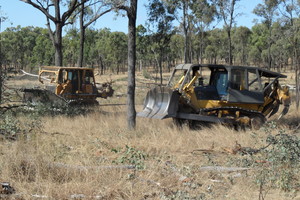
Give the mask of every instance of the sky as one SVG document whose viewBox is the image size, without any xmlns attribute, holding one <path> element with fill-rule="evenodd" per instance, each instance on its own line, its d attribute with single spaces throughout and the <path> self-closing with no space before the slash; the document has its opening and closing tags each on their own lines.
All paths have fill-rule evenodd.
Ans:
<svg viewBox="0 0 300 200">
<path fill-rule="evenodd" d="M 1 31 L 2 31 L 9 27 L 15 27 L 19 25 L 22 27 L 30 26 L 34 26 L 46 28 L 46 19 L 44 15 L 39 11 L 31 6 L 19 0 L 0 0 L 1 12 L 2 16 L 4 14 L 9 19 L 6 21 L 1 23 Z M 127 26 L 128 24 L 127 17 L 117 16 L 113 12 L 107 14 L 103 16 L 92 26 L 96 29 L 104 28 L 108 28 L 112 31 L 121 31 L 127 33 Z M 243 13 L 236 21 L 238 26 L 246 26 L 250 28 L 254 25 L 253 20 L 257 18 L 252 12 L 254 8 L 257 4 L 262 3 L 262 0 L 239 0 L 238 5 L 237 12 Z M 149 2 L 146 0 L 139 0 L 138 2 L 137 25 L 144 25 L 147 20 L 147 12 L 145 6 Z M 223 25 L 218 23 L 217 27 L 221 27 Z"/>
</svg>

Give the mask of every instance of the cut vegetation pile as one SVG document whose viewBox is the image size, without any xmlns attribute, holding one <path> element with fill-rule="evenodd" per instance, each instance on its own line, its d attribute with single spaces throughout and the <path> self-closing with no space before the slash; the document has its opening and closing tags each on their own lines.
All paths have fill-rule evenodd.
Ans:
<svg viewBox="0 0 300 200">
<path fill-rule="evenodd" d="M 161 121 L 138 118 L 136 131 L 127 131 L 126 116 L 126 107 L 122 105 L 116 106 L 108 106 L 113 103 L 126 104 L 126 77 L 120 76 L 114 84 L 116 96 L 107 100 L 101 100 L 100 106 L 86 109 L 66 108 L 55 109 L 45 106 L 33 108 L 25 106 L 8 110 L 1 115 L 0 133 L 2 137 L 0 144 L 0 178 L 2 182 L 1 198 L 22 199 L 171 199 L 294 199 L 300 198 L 298 190 L 299 186 L 300 136 L 300 116 L 293 105 L 287 115 L 279 121 L 274 120 L 268 123 L 258 131 L 246 130 L 237 131 L 227 127 L 219 125 L 192 130 L 185 126 L 181 128 L 176 127 L 171 120 Z M 137 100 L 138 104 L 142 104 L 142 99 L 153 81 L 144 78 L 138 75 Z M 17 87 L 22 84 L 22 80 L 10 80 L 7 85 Z M 143 109 L 138 105 L 137 110 Z"/>
</svg>

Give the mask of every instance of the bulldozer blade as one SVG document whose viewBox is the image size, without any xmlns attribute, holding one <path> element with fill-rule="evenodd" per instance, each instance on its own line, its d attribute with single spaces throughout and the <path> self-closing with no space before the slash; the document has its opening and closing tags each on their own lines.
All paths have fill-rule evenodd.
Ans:
<svg viewBox="0 0 300 200">
<path fill-rule="evenodd" d="M 23 100 L 24 102 L 28 102 L 33 104 L 44 103 L 49 103 L 57 105 L 64 105 L 68 103 L 65 99 L 47 90 L 43 89 L 25 89 L 21 90 L 24 92 Z"/>
<path fill-rule="evenodd" d="M 167 87 L 155 87 L 148 92 L 146 97 L 144 101 L 144 107 L 143 111 L 138 113 L 137 116 L 142 117 L 150 118 L 163 119 L 171 117 L 176 117 L 176 114 L 178 109 L 178 105 L 180 94 L 176 91 L 174 91 Z"/>
</svg>

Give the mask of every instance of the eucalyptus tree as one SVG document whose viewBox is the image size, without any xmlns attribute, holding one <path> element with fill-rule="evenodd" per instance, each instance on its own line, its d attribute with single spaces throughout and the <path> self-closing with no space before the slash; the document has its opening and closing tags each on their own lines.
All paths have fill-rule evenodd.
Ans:
<svg viewBox="0 0 300 200">
<path fill-rule="evenodd" d="M 236 19 L 240 14 L 241 13 L 236 13 L 237 3 L 237 2 L 241 0 L 213 0 L 216 6 L 217 12 L 220 17 L 223 21 L 224 25 L 224 29 L 226 30 L 228 41 L 228 62 L 231 66 L 233 58 L 232 57 L 232 41 L 231 32 Z"/>
<path fill-rule="evenodd" d="M 148 58 L 147 57 L 148 53 L 149 55 L 149 46 L 150 41 L 149 39 L 149 35 L 147 35 L 147 29 L 142 25 L 138 25 L 137 29 L 136 38 L 137 36 L 136 41 L 137 59 L 139 64 L 139 70 L 142 70 L 144 63 Z"/>
<path fill-rule="evenodd" d="M 35 44 L 32 50 L 33 55 L 30 61 L 32 66 L 51 65 L 55 64 L 54 63 L 54 52 L 55 54 L 54 48 L 48 34 L 48 30 L 45 28 L 35 28 L 40 30 L 39 31 L 37 35 L 36 33 L 35 40 Z"/>
<path fill-rule="evenodd" d="M 63 38 L 63 46 L 67 48 L 64 48 L 63 51 L 64 61 L 63 64 L 65 66 L 70 66 L 75 67 L 78 59 L 78 55 L 79 49 L 78 51 L 79 42 L 79 38 L 80 38 L 78 30 L 79 29 L 73 28 L 67 30 L 65 35 Z"/>
<path fill-rule="evenodd" d="M 127 47 L 126 34 L 122 32 L 112 32 L 109 37 L 108 42 L 107 50 L 108 52 L 108 57 L 107 59 L 111 61 L 113 64 L 114 68 L 111 69 L 113 70 L 114 72 L 116 67 L 116 71 L 118 75 L 120 71 L 124 72 L 124 71 L 121 66 L 121 65 L 127 60 L 123 58 L 126 58 L 127 51 Z"/>
<path fill-rule="evenodd" d="M 234 44 L 233 44 L 235 52 L 235 54 L 234 52 L 236 58 L 239 59 L 240 64 L 244 64 L 243 65 L 247 64 L 248 50 L 249 50 L 250 38 L 252 33 L 250 29 L 246 27 L 242 26 L 235 28 L 235 30 L 233 34 L 233 40 Z"/>
<path fill-rule="evenodd" d="M 102 16 L 107 13 L 111 11 L 113 9 L 103 0 L 91 0 L 85 1 L 87 0 L 81 0 L 81 5 L 79 9 L 78 7 L 79 13 L 80 34 L 80 42 L 78 60 L 78 66 L 81 67 L 83 66 L 84 50 L 85 36 L 85 32 L 88 26 L 89 26 L 96 21 Z M 76 19 L 77 12 L 74 13 L 75 18 L 73 19 Z"/>
<path fill-rule="evenodd" d="M 270 50 L 272 59 L 272 64 L 273 68 L 279 72 L 285 67 L 283 66 L 288 66 L 288 59 L 289 61 L 292 54 L 292 50 L 291 46 L 284 35 L 285 29 L 288 27 L 282 25 L 280 22 L 274 22 L 272 28 L 272 40 L 274 41 L 271 46 Z"/>
<path fill-rule="evenodd" d="M 296 94 L 296 105 L 297 109 L 299 108 L 300 98 L 300 55 L 299 50 L 300 42 L 298 37 L 299 35 L 300 26 L 299 22 L 300 12 L 300 1 L 292 0 L 279 0 L 280 5 L 279 10 L 284 23 L 288 28 L 287 29 L 284 34 L 288 41 L 292 47 L 291 59 L 292 61 L 292 67 L 295 71 Z M 298 21 L 294 19 L 298 17 Z"/>
<path fill-rule="evenodd" d="M 162 86 L 162 71 L 163 59 L 165 55 L 165 54 L 169 48 L 171 38 L 174 33 L 172 25 L 172 21 L 174 20 L 174 14 L 172 10 L 170 9 L 169 5 L 159 0 L 152 0 L 149 2 L 148 9 L 148 28 L 151 33 L 151 37 L 153 42 L 152 46 L 152 50 L 156 56 L 156 59 L 160 74 L 160 83 Z"/>
<path fill-rule="evenodd" d="M 269 70 L 272 66 L 272 63 L 271 46 L 273 42 L 272 37 L 272 26 L 274 22 L 276 15 L 278 15 L 277 10 L 279 2 L 279 0 L 263 0 L 263 4 L 258 4 L 253 11 L 253 13 L 262 18 L 262 21 L 266 26 L 268 30 L 268 68 Z"/>
<path fill-rule="evenodd" d="M 205 46 L 205 36 L 208 35 L 204 32 L 208 31 L 208 29 L 211 24 L 214 20 L 216 16 L 216 8 L 212 1 L 208 0 L 193 0 L 193 2 L 191 6 L 191 9 L 193 13 L 194 18 L 193 19 L 194 24 L 198 31 L 199 43 L 199 47 L 198 58 L 199 56 L 198 62 L 201 63 L 203 62 Z"/>
<path fill-rule="evenodd" d="M 42 12 L 45 16 L 46 17 L 47 25 L 49 31 L 49 35 L 55 49 L 55 65 L 60 66 L 62 66 L 63 62 L 62 43 L 62 35 L 63 27 L 69 23 L 68 21 L 77 8 L 78 8 L 83 4 L 89 0 L 83 0 L 80 2 L 77 0 L 19 0 L 21 1 L 28 4 Z M 50 24 L 51 22 L 55 25 L 55 30 L 53 31 Z M 66 10 L 63 13 L 62 10 Z"/>
<path fill-rule="evenodd" d="M 164 0 L 162 3 L 167 4 L 167 8 L 169 12 L 173 14 L 174 18 L 178 20 L 180 23 L 180 27 L 182 28 L 184 36 L 184 63 L 191 63 L 191 57 L 190 48 L 191 50 L 190 44 L 191 42 L 190 37 L 191 39 L 190 34 L 192 22 L 192 14 L 191 7 L 193 3 L 192 0 Z M 181 13 L 181 14 L 178 13 L 182 12 Z"/>
<path fill-rule="evenodd" d="M 4 56 L 7 63 L 9 63 L 17 69 L 21 69 L 28 64 L 25 58 L 26 58 L 30 57 L 31 51 L 33 48 L 34 44 L 34 40 L 32 37 L 32 33 L 31 31 L 33 27 L 29 27 L 21 28 L 21 26 L 19 26 L 15 27 L 7 28 L 2 34 L 2 43 L 3 49 L 6 49 L 5 53 L 4 51 Z M 26 45 L 29 45 L 30 49 L 28 49 Z"/>
<path fill-rule="evenodd" d="M 135 98 L 135 81 L 136 59 L 136 28 L 137 10 L 138 0 L 106 0 L 112 7 L 114 9 L 118 12 L 122 12 L 122 11 L 126 13 L 128 20 L 128 74 L 127 97 L 127 125 L 129 130 L 134 129 L 136 126 L 136 121 Z"/>
<path fill-rule="evenodd" d="M 250 49 L 248 55 L 249 62 L 251 62 L 259 66 L 263 64 L 265 60 L 268 60 L 268 53 L 266 52 L 268 48 L 268 30 L 265 24 L 257 24 L 253 26 L 251 30 L 252 33 L 250 39 Z"/>
<path fill-rule="evenodd" d="M 172 60 L 173 65 L 175 65 L 178 63 L 176 62 L 182 63 L 184 60 L 184 46 L 185 40 L 181 33 L 180 35 L 179 33 L 172 35 L 170 43 L 170 49 L 171 51 L 170 56 L 171 62 Z"/>
<path fill-rule="evenodd" d="M 91 28 L 87 28 L 85 31 L 85 36 L 84 49 L 83 56 L 85 60 L 85 66 L 93 67 L 97 66 L 97 59 L 98 55 L 96 53 L 95 55 L 96 51 L 97 45 L 96 47 L 96 42 L 98 39 L 98 35 L 99 31 L 95 29 Z"/>
<path fill-rule="evenodd" d="M 99 70 L 101 75 L 104 74 L 105 70 L 110 67 L 111 63 L 107 60 L 108 56 L 109 49 L 108 51 L 109 46 L 108 46 L 110 34 L 111 34 L 110 30 L 106 28 L 102 29 L 100 29 L 95 37 L 95 42 L 94 40 L 95 46 L 92 50 L 92 54 L 96 60 L 97 65 L 99 66 Z"/>
<path fill-rule="evenodd" d="M 0 7 L 0 104 L 2 101 L 2 92 L 3 82 L 4 76 L 3 78 L 2 63 L 3 58 L 2 47 L 2 42 L 1 31 L 1 27 L 2 23 L 6 21 L 7 19 L 7 17 L 3 13 L 1 9 L 1 5 Z"/>
<path fill-rule="evenodd" d="M 206 59 L 208 59 L 210 63 L 217 64 L 219 60 L 222 60 L 226 55 L 224 54 L 228 53 L 226 51 L 226 36 L 223 30 L 221 29 L 215 29 L 210 31 L 209 30 L 208 40 L 208 44 L 205 49 L 205 55 Z"/>
</svg>

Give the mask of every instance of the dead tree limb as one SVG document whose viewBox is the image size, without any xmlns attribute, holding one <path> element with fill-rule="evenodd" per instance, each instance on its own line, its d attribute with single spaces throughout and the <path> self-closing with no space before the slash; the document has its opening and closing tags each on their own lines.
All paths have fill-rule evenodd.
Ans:
<svg viewBox="0 0 300 200">
<path fill-rule="evenodd" d="M 84 166 L 72 165 L 61 163 L 52 163 L 48 165 L 51 167 L 64 168 L 69 169 L 82 171 L 93 170 L 99 170 L 110 169 L 108 170 L 117 169 L 133 169 L 137 168 L 133 165 L 119 165 L 101 166 Z"/>
<path fill-rule="evenodd" d="M 200 171 L 206 171 L 221 172 L 233 172 L 244 171 L 251 170 L 251 168 L 234 167 L 229 167 L 219 166 L 203 166 L 205 167 L 200 167 Z"/>
</svg>

